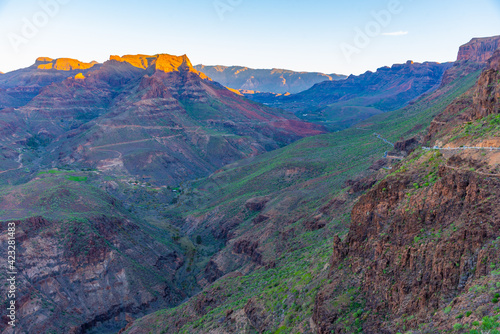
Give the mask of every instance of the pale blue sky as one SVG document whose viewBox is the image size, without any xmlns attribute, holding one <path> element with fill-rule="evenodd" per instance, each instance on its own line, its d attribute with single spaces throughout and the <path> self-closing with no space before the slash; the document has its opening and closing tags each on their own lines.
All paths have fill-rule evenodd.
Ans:
<svg viewBox="0 0 500 334">
<path fill-rule="evenodd" d="M 319 0 L 314 3 L 294 0 L 160 0 L 109 0 L 105 2 L 93 0 L 0 0 L 0 70 L 4 72 L 31 65 L 38 56 L 78 58 L 83 61 L 106 61 L 110 54 L 160 53 L 187 54 L 194 64 L 206 64 L 241 65 L 258 68 L 283 68 L 302 71 L 318 71 L 328 73 L 357 74 L 383 66 L 404 62 L 410 59 L 416 61 L 454 61 L 459 47 L 474 37 L 500 35 L 500 0 L 387 0 L 355 0 L 345 1 Z M 399 2 L 398 11 L 388 18 L 386 26 L 379 28 L 371 13 L 387 10 L 390 1 Z M 52 17 L 43 16 L 41 4 L 55 1 L 64 2 Z M 357 30 L 365 31 L 368 26 L 373 32 L 368 45 L 354 44 Z M 23 26 L 35 22 L 37 18 L 39 27 L 36 32 L 22 33 Z M 342 51 L 346 44 L 356 48 L 349 61 Z M 17 41 L 17 49 L 10 40 Z"/>
</svg>

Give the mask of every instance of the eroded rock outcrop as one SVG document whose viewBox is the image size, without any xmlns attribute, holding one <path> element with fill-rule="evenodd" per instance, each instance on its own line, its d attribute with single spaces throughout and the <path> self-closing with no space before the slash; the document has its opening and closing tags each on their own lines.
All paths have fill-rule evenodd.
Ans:
<svg viewBox="0 0 500 334">
<path fill-rule="evenodd" d="M 475 121 L 492 114 L 498 114 L 500 111 L 500 93 L 498 84 L 500 77 L 498 71 L 500 67 L 500 50 L 497 50 L 493 56 L 489 59 L 487 68 L 483 70 L 476 85 L 463 95 L 454 101 L 440 114 L 433 120 L 424 141 L 429 143 L 432 139 L 432 145 L 438 136 L 443 137 L 448 134 L 451 136 L 456 129 L 465 123 Z"/>
<path fill-rule="evenodd" d="M 121 57 L 119 56 L 111 56 L 110 60 L 129 63 L 135 67 L 140 68 L 145 70 L 153 66 L 155 70 L 162 71 L 166 73 L 183 71 L 192 72 L 198 75 L 203 79 L 209 79 L 209 77 L 193 68 L 193 66 L 189 59 L 186 55 L 180 56 L 175 56 L 167 54 L 152 55 L 154 56 L 144 55 L 126 55 Z"/>
<path fill-rule="evenodd" d="M 474 107 L 472 117 L 474 119 L 478 119 L 492 114 L 496 114 L 500 113 L 500 84 L 499 86 L 500 78 L 500 50 L 495 52 L 493 57 L 488 60 L 488 69 L 484 71 L 478 81 L 477 87 L 474 92 L 473 101 Z"/>
<path fill-rule="evenodd" d="M 75 59 L 65 58 L 61 58 L 53 60 L 53 59 L 45 57 L 41 57 L 36 60 L 35 66 L 36 64 L 38 69 L 46 70 L 50 70 L 52 69 L 60 71 L 86 70 L 92 68 L 99 63 L 95 61 L 88 63 L 82 62 Z"/>
<path fill-rule="evenodd" d="M 500 36 L 494 36 L 496 37 L 478 38 L 474 38 L 468 43 L 460 47 L 457 60 L 461 61 L 486 62 L 492 57 L 494 52 L 500 47 Z"/>
<path fill-rule="evenodd" d="M 347 324 L 353 303 L 365 305 L 357 324 L 363 333 L 395 333 L 418 327 L 426 334 L 449 329 L 467 313 L 468 320 L 461 320 L 462 324 L 471 323 L 485 315 L 493 315 L 494 311 L 489 298 L 470 296 L 474 286 L 484 285 L 494 287 L 498 279 L 491 275 L 500 259 L 498 248 L 500 225 L 500 208 L 498 204 L 500 193 L 500 180 L 497 172 L 500 153 L 495 151 L 426 151 L 418 150 L 396 167 L 396 172 L 381 181 L 359 199 L 352 211 L 350 231 L 344 240 L 334 238 L 331 277 L 332 283 L 325 286 L 317 295 L 313 319 L 320 333 L 349 333 Z M 498 112 L 498 80 L 497 76 L 498 56 L 497 52 L 479 79 L 476 86 L 454 102 L 432 122 L 426 140 L 433 142 L 439 140 L 445 146 L 448 133 L 457 135 L 463 124 Z M 488 138 L 498 138 L 498 131 L 489 126 L 485 132 Z M 359 292 L 351 297 L 351 302 L 345 302 L 345 291 L 354 288 Z M 467 146 L 467 140 L 481 140 L 465 135 L 460 141 Z M 466 293 L 470 299 L 463 298 Z"/>
<path fill-rule="evenodd" d="M 15 328 L 17 333 L 45 333 L 53 330 L 66 333 L 79 333 L 112 319 L 118 330 L 129 322 L 143 310 L 155 306 L 171 306 L 177 304 L 184 298 L 184 294 L 173 283 L 176 272 L 184 263 L 183 257 L 174 251 L 155 241 L 134 223 L 125 219 L 97 216 L 89 220 L 55 221 L 37 217 L 16 221 L 17 252 L 18 286 L 16 297 L 18 322 Z M 0 240 L 2 252 L 7 249 L 7 233 L 2 233 Z M 13 333 L 12 327 L 6 327 L 6 322 L 1 322 L 0 329 L 4 333 Z M 6 311 L 2 310 L 0 314 L 4 317 Z"/>
<path fill-rule="evenodd" d="M 349 271 L 359 276 L 359 283 L 369 309 L 379 314 L 370 318 L 366 327 L 367 333 L 376 333 L 375 329 L 387 327 L 386 333 L 394 333 L 395 327 L 381 320 L 388 316 L 392 322 L 406 314 L 416 316 L 413 325 L 428 320 L 432 312 L 446 305 L 469 285 L 472 279 L 488 273 L 492 255 L 482 251 L 483 246 L 498 237 L 499 222 L 496 218 L 500 213 L 495 201 L 487 198 L 495 198 L 500 191 L 500 184 L 497 179 L 480 177 L 473 172 L 460 172 L 443 166 L 439 171 L 439 180 L 432 186 L 414 191 L 412 187 L 416 180 L 412 173 L 384 180 L 374 189 L 362 197 L 353 209 L 351 230 L 343 242 L 336 238 L 332 260 L 333 276 L 337 280 L 345 279 L 345 273 L 338 269 L 338 265 L 349 266 Z M 321 329 L 320 333 L 328 333 L 332 330 L 338 331 L 335 315 L 324 311 L 329 299 L 327 289 L 318 296 L 315 315 L 315 320 Z"/>
</svg>

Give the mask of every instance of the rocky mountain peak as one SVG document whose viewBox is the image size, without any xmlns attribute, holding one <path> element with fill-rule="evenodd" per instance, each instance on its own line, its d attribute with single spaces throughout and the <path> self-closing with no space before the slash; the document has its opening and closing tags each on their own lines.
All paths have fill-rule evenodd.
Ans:
<svg viewBox="0 0 500 334">
<path fill-rule="evenodd" d="M 192 65 L 189 59 L 186 55 L 180 56 L 174 56 L 167 54 L 158 54 L 156 60 L 155 65 L 156 69 L 165 72 L 185 71 L 189 71 L 194 70 Z"/>
<path fill-rule="evenodd" d="M 38 59 L 37 57 L 35 64 L 41 64 L 49 62 L 52 62 L 53 60 L 52 58 L 46 57 L 39 57 Z"/>
<path fill-rule="evenodd" d="M 128 55 L 120 56 L 114 55 L 110 56 L 110 60 L 114 60 L 115 61 L 128 63 L 135 67 L 143 69 L 146 69 L 156 62 L 158 56 L 154 56 L 139 54 L 137 55 Z"/>
<path fill-rule="evenodd" d="M 500 36 L 493 36 L 495 37 L 478 38 L 474 38 L 468 43 L 460 47 L 457 60 L 462 61 L 470 60 L 475 62 L 484 63 L 488 61 L 488 59 L 492 57 L 494 53 L 500 46 Z"/>
<path fill-rule="evenodd" d="M 52 69 L 62 71 L 85 70 L 91 68 L 99 62 L 93 61 L 89 63 L 82 62 L 78 60 L 69 58 L 65 58 L 53 59 L 46 57 L 40 57 L 36 59 L 35 66 L 39 69 Z"/>
<path fill-rule="evenodd" d="M 174 72 L 192 72 L 198 74 L 203 79 L 207 79 L 208 77 L 195 69 L 193 67 L 192 63 L 186 55 L 176 56 L 168 54 L 147 55 L 143 55 L 139 55 L 111 56 L 110 60 L 128 63 L 137 68 L 145 69 L 154 68 L 155 70 L 167 73 Z"/>
</svg>

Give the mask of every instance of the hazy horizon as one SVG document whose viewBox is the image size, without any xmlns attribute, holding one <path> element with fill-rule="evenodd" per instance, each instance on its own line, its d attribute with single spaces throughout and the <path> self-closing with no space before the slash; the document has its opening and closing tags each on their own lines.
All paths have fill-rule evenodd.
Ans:
<svg viewBox="0 0 500 334">
<path fill-rule="evenodd" d="M 444 1 L 437 4 L 427 0 L 416 2 L 409 0 L 372 1 L 358 0 L 347 4 L 322 1 L 313 5 L 296 1 L 276 1 L 271 4 L 258 0 L 251 2 L 243 0 L 217 0 L 182 2 L 176 0 L 163 2 L 146 0 L 139 6 L 131 1 L 101 3 L 91 0 L 84 3 L 73 0 L 29 0 L 22 3 L 8 0 L 0 3 L 0 27 L 1 37 L 0 71 L 7 72 L 32 65 L 37 57 L 72 58 L 87 62 L 92 61 L 104 62 L 112 55 L 166 53 L 176 55 L 187 54 L 193 64 L 235 66 L 265 69 L 278 68 L 301 72 L 319 72 L 329 74 L 358 74 L 410 60 L 417 62 L 446 62 L 455 60 L 459 47 L 476 37 L 488 37 L 500 34 L 500 2 L 493 0 L 479 0 L 473 4 L 466 1 Z"/>
</svg>

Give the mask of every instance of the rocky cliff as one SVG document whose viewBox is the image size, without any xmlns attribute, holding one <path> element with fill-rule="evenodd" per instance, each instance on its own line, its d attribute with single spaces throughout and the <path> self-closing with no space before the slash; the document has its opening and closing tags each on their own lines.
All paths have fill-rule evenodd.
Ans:
<svg viewBox="0 0 500 334">
<path fill-rule="evenodd" d="M 340 321 L 347 309 L 332 309 L 328 306 L 337 289 L 344 284 L 349 272 L 356 278 L 348 279 L 348 283 L 359 287 L 367 307 L 372 313 L 365 317 L 364 333 L 393 333 L 431 321 L 433 313 L 448 306 L 460 293 L 465 292 L 475 284 L 475 280 L 491 272 L 490 264 L 498 263 L 499 255 L 495 249 L 487 246 L 497 239 L 499 226 L 496 217 L 499 213 L 496 199 L 500 191 L 499 177 L 486 177 L 470 170 L 476 161 L 452 159 L 440 161 L 436 176 L 438 180 L 434 183 L 420 177 L 433 172 L 427 169 L 419 170 L 412 169 L 385 180 L 359 200 L 352 213 L 352 223 L 349 234 L 342 243 L 338 238 L 334 245 L 334 255 L 332 259 L 332 273 L 333 283 L 318 295 L 314 318 L 320 329 L 319 333 L 344 333 L 348 332 Z M 416 163 L 424 165 L 431 159 L 440 159 L 435 155 L 425 154 Z"/>
<path fill-rule="evenodd" d="M 99 63 L 94 61 L 90 63 L 81 62 L 75 59 L 66 58 L 54 59 L 49 58 L 45 57 L 41 57 L 36 60 L 35 64 L 38 69 L 42 69 L 47 70 L 53 69 L 59 71 L 67 71 L 84 70 L 89 69 L 93 67 Z"/>
<path fill-rule="evenodd" d="M 351 333 L 353 329 L 365 333 L 393 333 L 419 328 L 418 333 L 434 333 L 439 331 L 471 327 L 473 322 L 495 313 L 494 294 L 498 291 L 499 281 L 495 271 L 500 258 L 497 248 L 500 227 L 498 199 L 500 195 L 500 152 L 486 149 L 467 149 L 463 150 L 428 151 L 418 150 L 396 167 L 396 171 L 380 182 L 357 202 L 351 214 L 351 227 L 345 239 L 336 238 L 333 247 L 331 283 L 318 294 L 313 318 L 320 333 Z M 499 87 L 497 76 L 498 53 L 489 62 L 489 66 L 481 75 L 476 86 L 448 107 L 433 123 L 427 138 L 432 144 L 451 148 L 461 146 L 500 147 L 498 96 L 495 92 Z M 359 292 L 350 302 L 342 304 L 338 302 L 343 296 L 343 288 L 356 287 Z M 365 305 L 364 311 L 353 316 L 349 309 L 351 304 L 356 302 Z M 478 287 L 490 293 L 472 293 Z M 456 119 L 450 123 L 443 120 L 452 118 Z"/>
<path fill-rule="evenodd" d="M 467 61 L 478 62 L 483 63 L 488 61 L 492 57 L 494 52 L 500 47 L 500 36 L 493 36 L 495 37 L 481 38 L 474 38 L 468 43 L 460 47 L 457 60 L 460 61 Z"/>
<path fill-rule="evenodd" d="M 87 223 L 69 224 L 72 230 L 68 230 L 68 222 L 57 222 L 36 217 L 14 222 L 17 229 L 19 258 L 18 269 L 23 275 L 19 276 L 16 301 L 18 321 L 15 333 L 46 333 L 54 330 L 60 333 L 82 333 L 88 329 L 106 325 L 107 321 L 112 320 L 117 331 L 143 310 L 155 305 L 161 306 L 174 305 L 182 300 L 182 293 L 171 286 L 174 276 L 183 263 L 182 257 L 156 242 L 139 230 L 138 226 L 130 222 L 106 217 L 96 217 Z M 3 320 L 0 329 L 4 333 L 14 333 L 11 328 L 7 329 Z M 3 236 L 0 240 L 0 245 L 6 249 L 7 241 Z M 137 263 L 143 263 L 144 268 L 137 267 Z M 135 240 L 129 240 L 132 234 Z"/>
<path fill-rule="evenodd" d="M 208 79 L 208 76 L 194 69 L 189 59 L 186 55 L 180 56 L 175 56 L 167 54 L 159 54 L 154 56 L 142 55 L 126 55 L 122 57 L 118 56 L 111 56 L 110 60 L 129 63 L 134 66 L 145 70 L 153 66 L 156 69 L 167 73 L 169 72 L 188 71 L 196 74 L 203 79 Z"/>
</svg>

